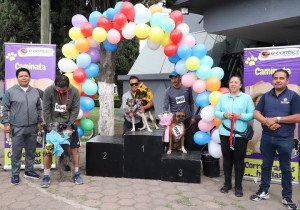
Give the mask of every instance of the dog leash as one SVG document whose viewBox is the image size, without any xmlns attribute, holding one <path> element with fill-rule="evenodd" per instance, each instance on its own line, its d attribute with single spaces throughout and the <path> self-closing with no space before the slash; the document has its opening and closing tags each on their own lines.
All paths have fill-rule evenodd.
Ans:
<svg viewBox="0 0 300 210">
<path fill-rule="evenodd" d="M 230 142 L 230 149 L 233 150 L 234 150 L 234 145 L 235 137 L 234 126 L 236 118 L 236 117 L 233 113 L 231 121 L 230 136 L 229 138 Z"/>
</svg>

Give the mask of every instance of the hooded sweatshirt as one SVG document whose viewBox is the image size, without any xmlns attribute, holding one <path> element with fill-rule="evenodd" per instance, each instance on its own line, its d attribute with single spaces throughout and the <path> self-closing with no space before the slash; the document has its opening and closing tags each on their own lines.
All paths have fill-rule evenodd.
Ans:
<svg viewBox="0 0 300 210">
<path fill-rule="evenodd" d="M 29 86 L 26 92 L 18 85 L 14 85 L 14 86 L 8 89 L 5 94 L 2 101 L 2 123 L 6 125 L 10 124 L 10 125 L 18 127 L 25 127 L 37 124 L 42 122 L 41 114 L 42 110 L 40 98 L 39 93 L 34 87 Z"/>
<path fill-rule="evenodd" d="M 55 85 L 50 85 L 52 86 L 47 87 L 44 93 L 43 98 L 43 115 L 45 122 L 47 125 L 52 122 L 56 122 L 68 124 L 68 128 L 72 129 L 72 124 L 74 124 L 79 112 L 80 106 L 80 98 L 79 93 L 77 89 L 71 85 L 70 86 L 67 92 L 61 93 L 59 93 L 56 89 Z"/>
</svg>

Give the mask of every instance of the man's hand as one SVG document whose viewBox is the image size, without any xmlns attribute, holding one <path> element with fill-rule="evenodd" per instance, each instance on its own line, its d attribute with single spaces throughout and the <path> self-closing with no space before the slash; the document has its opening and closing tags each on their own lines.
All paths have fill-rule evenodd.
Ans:
<svg viewBox="0 0 300 210">
<path fill-rule="evenodd" d="M 73 132 L 72 130 L 68 129 L 64 130 L 70 135 L 68 136 L 71 136 Z"/>
<path fill-rule="evenodd" d="M 190 121 L 190 125 L 194 125 L 195 123 L 195 118 L 193 117 L 191 117 Z"/>
<path fill-rule="evenodd" d="M 275 130 L 281 127 L 280 124 L 276 123 L 275 123 L 269 127 L 269 129 L 274 131 Z"/>
<path fill-rule="evenodd" d="M 4 125 L 4 132 L 6 133 L 10 133 L 11 132 L 11 128 L 10 125 L 6 125 L 5 127 Z"/>
<path fill-rule="evenodd" d="M 269 128 L 277 122 L 276 118 L 266 118 L 266 122 L 264 123 L 268 128 L 269 126 Z"/>
</svg>

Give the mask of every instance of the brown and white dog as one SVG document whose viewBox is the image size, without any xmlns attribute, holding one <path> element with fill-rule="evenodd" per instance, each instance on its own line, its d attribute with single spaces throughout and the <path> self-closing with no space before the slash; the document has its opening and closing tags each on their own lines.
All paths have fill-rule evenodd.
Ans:
<svg viewBox="0 0 300 210">
<path fill-rule="evenodd" d="M 173 118 L 173 121 L 170 127 L 169 138 L 169 148 L 167 152 L 167 154 L 171 154 L 172 150 L 175 149 L 180 150 L 184 153 L 187 153 L 184 146 L 185 138 L 185 133 L 186 129 L 185 128 L 184 121 L 186 116 L 184 112 L 176 112 Z"/>
<path fill-rule="evenodd" d="M 143 130 L 147 128 L 147 129 L 149 132 L 153 132 L 154 131 L 150 129 L 147 119 L 148 120 L 149 118 L 154 125 L 155 129 L 158 129 L 158 127 L 156 123 L 155 114 L 154 110 L 153 109 L 149 109 L 151 110 L 145 112 L 139 110 L 139 105 L 137 100 L 133 99 L 127 99 L 126 106 L 127 108 L 130 112 L 135 113 L 142 118 L 143 126 L 142 128 L 139 128 L 139 130 Z M 133 115 L 132 120 L 132 130 L 130 131 L 135 131 L 135 118 Z"/>
</svg>

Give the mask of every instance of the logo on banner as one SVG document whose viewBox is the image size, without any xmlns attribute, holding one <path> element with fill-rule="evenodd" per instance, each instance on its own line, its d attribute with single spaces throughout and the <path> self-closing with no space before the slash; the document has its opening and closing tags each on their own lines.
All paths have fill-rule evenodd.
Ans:
<svg viewBox="0 0 300 210">
<path fill-rule="evenodd" d="M 54 50 L 51 48 L 46 48 L 28 47 L 24 47 L 18 50 L 18 56 L 23 57 L 36 57 L 34 56 L 42 57 L 50 57 L 54 55 Z"/>
<path fill-rule="evenodd" d="M 263 50 L 259 53 L 258 58 L 260 60 L 268 60 L 283 59 L 287 59 L 300 57 L 300 48 L 282 48 L 280 49 L 270 49 L 266 50 L 266 49 Z"/>
</svg>

